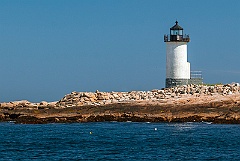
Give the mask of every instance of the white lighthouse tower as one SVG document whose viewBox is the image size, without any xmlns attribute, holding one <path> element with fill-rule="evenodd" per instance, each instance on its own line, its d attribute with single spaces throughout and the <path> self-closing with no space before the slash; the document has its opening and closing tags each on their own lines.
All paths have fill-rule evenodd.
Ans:
<svg viewBox="0 0 240 161">
<path fill-rule="evenodd" d="M 172 86 L 188 84 L 190 79 L 190 64 L 187 60 L 187 44 L 190 40 L 189 36 L 187 35 L 183 35 L 183 29 L 182 27 L 178 25 L 178 21 L 176 21 L 176 24 L 172 27 L 170 29 L 170 36 L 168 35 L 164 35 L 164 42 L 166 42 L 166 87 L 172 87 Z"/>
</svg>

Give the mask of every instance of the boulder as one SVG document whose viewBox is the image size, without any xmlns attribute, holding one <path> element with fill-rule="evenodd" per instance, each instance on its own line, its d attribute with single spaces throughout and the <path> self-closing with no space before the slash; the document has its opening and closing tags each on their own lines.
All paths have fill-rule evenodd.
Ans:
<svg viewBox="0 0 240 161">
<path fill-rule="evenodd" d="M 42 101 L 41 103 L 40 101 L 40 106 L 48 106 L 48 102 L 44 101 Z"/>
</svg>

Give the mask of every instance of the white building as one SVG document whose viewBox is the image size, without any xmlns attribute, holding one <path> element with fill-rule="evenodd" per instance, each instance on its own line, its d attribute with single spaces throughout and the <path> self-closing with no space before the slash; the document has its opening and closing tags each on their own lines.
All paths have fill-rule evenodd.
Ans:
<svg viewBox="0 0 240 161">
<path fill-rule="evenodd" d="M 180 25 L 179 27 L 177 20 L 176 23 L 173 27 L 170 28 L 170 36 L 168 35 L 164 35 L 164 42 L 166 42 L 166 87 L 170 87 L 179 85 L 194 84 L 201 84 L 202 80 L 201 73 L 197 74 L 194 78 L 191 78 L 190 65 L 188 61 L 187 54 L 187 44 L 190 40 L 189 35 L 184 35 L 183 33 L 183 29 Z"/>
</svg>

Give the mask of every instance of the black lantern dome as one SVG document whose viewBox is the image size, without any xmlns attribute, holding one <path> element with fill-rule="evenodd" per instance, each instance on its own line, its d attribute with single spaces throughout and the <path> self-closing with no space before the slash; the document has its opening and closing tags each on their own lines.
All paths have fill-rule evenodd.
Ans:
<svg viewBox="0 0 240 161">
<path fill-rule="evenodd" d="M 178 21 L 174 22 L 177 23 L 172 27 L 170 29 L 170 34 L 173 35 L 183 35 L 183 28 L 182 27 L 178 25 Z"/>
</svg>

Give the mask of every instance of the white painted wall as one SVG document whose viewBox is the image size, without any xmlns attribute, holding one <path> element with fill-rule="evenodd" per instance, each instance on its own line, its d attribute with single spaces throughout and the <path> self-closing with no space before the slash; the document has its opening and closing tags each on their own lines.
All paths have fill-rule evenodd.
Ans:
<svg viewBox="0 0 240 161">
<path fill-rule="evenodd" d="M 166 42 L 166 78 L 181 79 L 190 79 L 190 64 L 191 63 L 187 62 L 187 42 Z"/>
</svg>

